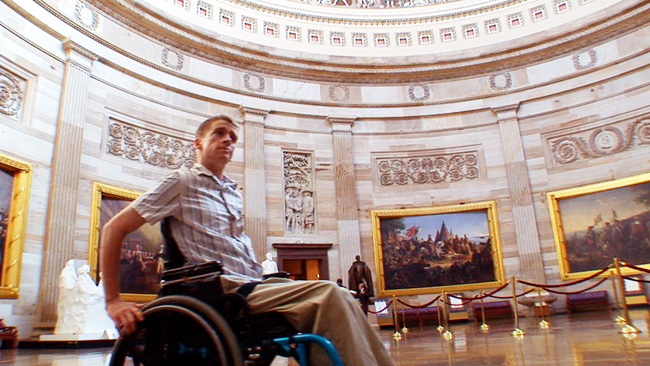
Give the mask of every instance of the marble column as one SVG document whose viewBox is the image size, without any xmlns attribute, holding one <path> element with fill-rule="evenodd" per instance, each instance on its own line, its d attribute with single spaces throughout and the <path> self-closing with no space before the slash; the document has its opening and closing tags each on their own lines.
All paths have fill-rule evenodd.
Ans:
<svg viewBox="0 0 650 366">
<path fill-rule="evenodd" d="M 265 185 L 266 181 L 265 170 L 264 137 L 265 118 L 269 111 L 260 110 L 241 106 L 240 109 L 244 118 L 244 208 L 246 232 L 251 238 L 259 262 L 264 261 L 265 254 L 268 250 L 266 226 L 266 192 Z"/>
<path fill-rule="evenodd" d="M 355 118 L 334 118 L 330 117 L 329 121 L 332 126 L 332 139 L 335 174 L 335 186 L 337 221 L 339 248 L 340 277 L 344 279 L 343 283 L 347 283 L 347 270 L 354 261 L 356 255 L 361 255 L 361 242 L 358 218 L 358 203 L 356 189 L 356 178 L 353 158 L 352 135 L 352 126 Z"/>
<path fill-rule="evenodd" d="M 75 239 L 78 184 L 80 177 L 80 164 L 82 151 L 84 123 L 87 111 L 86 106 L 92 63 L 97 59 L 95 55 L 69 40 L 65 40 L 63 46 L 66 53 L 65 68 L 54 149 L 45 241 L 43 270 L 41 279 L 40 304 L 39 309 L 41 326 L 50 327 L 56 324 L 59 274 L 68 260 L 72 259 Z"/>
<path fill-rule="evenodd" d="M 501 142 L 504 155 L 505 166 L 510 194 L 515 228 L 515 233 L 520 262 L 519 277 L 528 281 L 545 283 L 545 276 L 540 243 L 530 184 L 530 179 L 526 162 L 521 134 L 518 123 L 517 112 L 518 105 L 510 105 L 492 109 L 496 115 L 501 137 Z"/>
</svg>

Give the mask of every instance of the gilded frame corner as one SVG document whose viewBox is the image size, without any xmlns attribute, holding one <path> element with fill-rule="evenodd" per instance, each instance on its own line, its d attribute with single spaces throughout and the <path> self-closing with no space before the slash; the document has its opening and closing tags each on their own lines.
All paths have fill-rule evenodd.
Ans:
<svg viewBox="0 0 650 366">
<path fill-rule="evenodd" d="M 0 153 L 0 168 L 13 176 L 9 210 L 7 218 L 6 239 L 4 243 L 2 260 L 0 264 L 2 275 L 0 281 L 0 298 L 18 298 L 20 278 L 22 263 L 21 259 L 24 246 L 27 220 L 27 213 L 33 167 L 30 163 L 25 162 Z"/>
<path fill-rule="evenodd" d="M 630 206 L 635 204 L 628 199 L 637 190 L 644 188 L 650 190 L 650 173 L 631 177 L 572 188 L 565 189 L 547 193 L 547 202 L 550 215 L 561 277 L 564 280 L 580 279 L 594 274 L 608 265 L 613 263 L 615 258 L 626 260 L 625 256 L 634 248 L 634 244 L 629 244 L 625 246 L 611 245 L 607 252 L 608 256 L 601 255 L 599 259 L 594 253 L 603 253 L 607 245 L 603 246 L 601 252 L 601 244 L 600 236 L 610 227 L 632 219 L 628 218 L 619 219 L 618 215 L 622 212 L 628 212 Z M 585 262 L 590 258 L 581 258 L 579 254 L 585 245 L 592 249 L 585 251 L 591 256 L 591 264 Z M 577 229 L 578 225 L 576 217 L 582 216 L 592 220 Z M 643 263 L 630 263 L 650 270 L 650 254 Z M 623 275 L 639 273 L 622 265 L 621 270 Z M 605 208 L 606 202 L 615 202 L 620 201 Z M 650 225 L 650 216 L 644 224 Z M 598 224 L 602 224 L 602 228 L 598 229 Z M 609 275 L 607 271 L 601 276 Z M 650 209 L 645 211 L 650 215 Z M 591 234 L 593 228 L 595 235 Z"/>
<path fill-rule="evenodd" d="M 117 187 L 97 182 L 93 182 L 93 186 L 92 190 L 93 194 L 91 206 L 90 235 L 89 240 L 88 261 L 91 268 L 90 275 L 94 278 L 96 282 L 99 281 L 99 264 L 100 242 L 100 237 L 102 222 L 102 205 L 105 199 L 109 198 L 127 201 L 132 201 L 142 194 L 132 190 Z M 121 298 L 128 301 L 139 302 L 145 302 L 152 301 L 157 296 L 154 294 L 126 292 L 120 294 Z M 123 268 L 119 270 L 122 272 Z"/>
<path fill-rule="evenodd" d="M 372 210 L 371 214 L 378 292 L 378 297 L 393 296 L 404 296 L 436 293 L 444 291 L 449 292 L 459 292 L 498 287 L 505 283 L 502 248 L 497 218 L 495 201 L 482 202 L 427 208 L 403 209 Z M 399 219 L 404 219 L 415 222 L 419 221 L 420 225 L 427 225 L 447 219 L 457 222 L 464 217 L 469 219 L 470 215 L 474 218 L 477 230 L 484 230 L 489 239 L 479 244 L 474 243 L 476 248 L 483 247 L 482 251 L 493 266 L 483 274 L 490 280 L 469 280 L 465 282 L 456 282 L 449 278 L 444 278 L 438 283 L 432 282 L 422 285 L 415 285 L 409 284 L 403 288 L 395 284 L 394 277 L 390 274 L 387 282 L 387 269 L 392 272 L 400 266 L 391 266 L 393 254 L 388 254 L 388 245 L 398 245 L 397 236 L 382 229 L 382 220 Z M 443 246 L 450 245 L 443 241 L 435 242 L 434 247 L 439 247 L 441 252 L 437 255 L 438 263 L 450 263 L 464 259 L 468 263 L 467 256 L 445 254 L 444 260 L 441 255 Z M 407 238 L 411 228 L 401 228 Z M 424 240 L 421 243 L 415 235 L 415 240 L 423 247 Z M 431 249 L 431 236 L 426 241 Z M 412 255 L 404 255 L 402 259 L 407 260 Z M 419 229 L 415 228 L 416 236 Z M 436 258 L 433 254 L 429 258 Z"/>
</svg>

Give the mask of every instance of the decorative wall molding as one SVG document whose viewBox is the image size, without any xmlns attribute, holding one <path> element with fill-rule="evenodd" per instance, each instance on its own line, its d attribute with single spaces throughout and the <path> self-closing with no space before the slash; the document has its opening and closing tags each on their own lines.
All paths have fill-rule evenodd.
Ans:
<svg viewBox="0 0 650 366">
<path fill-rule="evenodd" d="M 256 75 L 252 75 L 247 73 L 243 75 L 244 85 L 247 90 L 260 93 L 265 91 L 266 81 L 263 77 Z"/>
<path fill-rule="evenodd" d="M 285 228 L 285 233 L 294 234 L 314 234 L 316 230 L 314 189 L 313 166 L 313 154 L 305 152 L 283 151 L 284 188 Z"/>
<path fill-rule="evenodd" d="M 168 48 L 164 48 L 161 56 L 163 65 L 164 65 L 175 70 L 182 70 L 184 63 L 184 59 L 183 55 L 176 51 Z"/>
<path fill-rule="evenodd" d="M 480 178 L 479 158 L 480 150 L 467 151 L 450 153 L 438 152 L 429 152 L 424 154 L 416 152 L 399 153 L 407 156 L 386 156 L 386 154 L 377 155 L 373 154 L 373 167 L 375 171 L 373 175 L 377 180 L 374 184 L 381 187 L 397 185 L 402 186 L 422 186 L 442 183 L 457 182 L 463 180 L 474 180 Z"/>
<path fill-rule="evenodd" d="M 100 17 L 98 13 L 89 8 L 85 2 L 79 1 L 75 7 L 74 16 L 77 21 L 84 26 L 90 30 L 96 31 L 98 28 Z"/>
<path fill-rule="evenodd" d="M 195 160 L 195 153 L 193 141 L 179 138 L 147 129 L 138 127 L 114 120 L 110 120 L 108 128 L 108 132 L 107 153 L 158 167 L 163 167 L 169 169 L 176 169 L 184 166 L 191 167 Z"/>
<path fill-rule="evenodd" d="M 0 66 L 0 113 L 13 117 L 18 119 L 23 106 L 25 94 L 24 94 L 26 81 L 21 78 L 10 71 Z"/>
<path fill-rule="evenodd" d="M 630 122 L 626 121 L 614 123 L 564 135 L 547 139 L 547 143 L 551 152 L 554 165 L 563 165 L 570 164 L 575 162 L 619 153 L 637 146 L 650 144 L 650 114 Z"/>
<path fill-rule="evenodd" d="M 412 101 L 421 101 L 429 99 L 430 95 L 430 90 L 428 86 L 426 85 L 413 85 L 409 87 L 408 92 L 409 99 Z"/>
<path fill-rule="evenodd" d="M 597 61 L 597 55 L 595 49 L 589 49 L 589 50 L 579 53 L 573 55 L 572 57 L 574 68 L 579 71 L 590 68 L 596 65 Z"/>
</svg>

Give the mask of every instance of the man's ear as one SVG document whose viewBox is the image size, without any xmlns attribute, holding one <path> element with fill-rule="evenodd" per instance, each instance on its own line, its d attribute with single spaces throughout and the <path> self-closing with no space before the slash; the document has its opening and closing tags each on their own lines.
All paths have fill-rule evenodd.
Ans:
<svg viewBox="0 0 650 366">
<path fill-rule="evenodd" d="M 193 142 L 195 148 L 197 149 L 201 149 L 202 141 L 202 139 L 200 138 L 196 138 Z"/>
</svg>

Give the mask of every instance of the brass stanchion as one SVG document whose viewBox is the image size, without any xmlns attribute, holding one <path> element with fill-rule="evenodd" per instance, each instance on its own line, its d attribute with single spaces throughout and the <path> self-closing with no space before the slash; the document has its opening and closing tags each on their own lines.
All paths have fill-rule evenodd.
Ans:
<svg viewBox="0 0 650 366">
<path fill-rule="evenodd" d="M 523 337 L 525 334 L 525 332 L 519 328 L 518 305 L 517 307 L 516 285 L 515 277 L 513 274 L 511 277 L 512 294 L 514 305 L 513 303 L 514 308 L 515 324 L 515 328 L 512 333 L 513 336 L 518 337 Z"/>
<path fill-rule="evenodd" d="M 444 310 L 445 322 L 445 326 L 447 330 L 443 333 L 443 338 L 447 340 L 450 340 L 454 338 L 453 332 L 449 329 L 449 311 L 447 298 L 447 294 L 444 290 L 443 293 L 443 300 Z"/>
<path fill-rule="evenodd" d="M 405 304 L 404 306 L 404 310 L 402 314 L 403 314 L 402 324 L 403 326 L 401 330 L 402 330 L 402 333 L 408 333 L 409 329 L 407 328 L 406 323 L 405 317 L 407 308 Z"/>
<path fill-rule="evenodd" d="M 614 258 L 615 262 L 616 272 L 619 279 L 619 288 L 623 299 L 622 300 L 624 315 L 626 322 L 625 326 L 619 331 L 619 333 L 628 334 L 640 333 L 641 331 L 632 324 L 629 315 L 627 304 L 625 300 L 624 278 L 622 277 L 620 269 L 620 263 L 618 258 Z"/>
<path fill-rule="evenodd" d="M 541 288 L 537 286 L 538 295 L 538 299 L 540 303 L 541 310 L 540 312 L 541 316 L 541 320 L 539 323 L 540 328 L 543 329 L 547 329 L 549 328 L 549 324 L 545 319 L 545 312 L 546 302 L 542 300 L 541 292 Z M 535 306 L 532 308 L 534 309 L 537 307 Z"/>
<path fill-rule="evenodd" d="M 445 326 L 444 328 L 441 318 L 441 315 L 442 309 L 440 304 L 440 300 L 442 296 L 441 294 L 438 298 L 437 303 L 438 303 L 437 307 L 438 319 L 439 326 L 438 324 L 437 330 L 441 333 L 445 330 Z"/>
<path fill-rule="evenodd" d="M 402 339 L 402 334 L 398 331 L 399 327 L 399 318 L 397 314 L 397 302 L 396 297 L 397 296 L 393 295 L 393 318 L 395 327 L 395 331 L 393 334 L 393 338 L 398 341 Z"/>
<path fill-rule="evenodd" d="M 617 317 L 615 318 L 615 322 L 620 325 L 624 325 L 626 321 L 624 317 L 621 312 L 622 305 L 621 307 L 620 303 L 620 299 L 618 293 L 618 284 L 616 281 L 616 277 L 614 273 L 610 272 L 610 277 L 612 281 L 612 285 L 614 296 L 617 314 Z"/>
<path fill-rule="evenodd" d="M 485 314 L 484 303 L 483 290 L 480 290 L 479 294 L 480 294 L 481 314 L 482 319 L 482 323 L 480 327 L 481 330 L 486 333 L 490 331 L 489 330 L 490 326 L 485 322 Z"/>
</svg>

